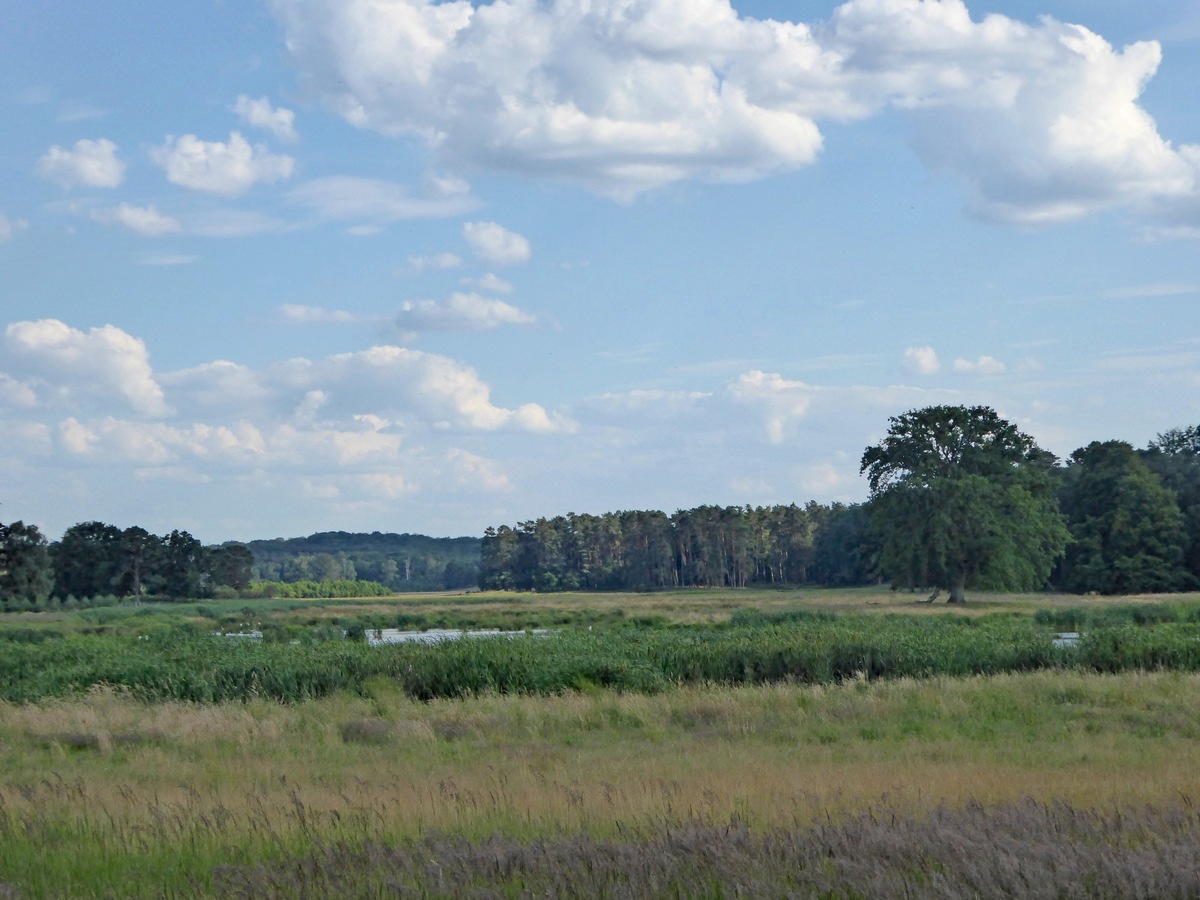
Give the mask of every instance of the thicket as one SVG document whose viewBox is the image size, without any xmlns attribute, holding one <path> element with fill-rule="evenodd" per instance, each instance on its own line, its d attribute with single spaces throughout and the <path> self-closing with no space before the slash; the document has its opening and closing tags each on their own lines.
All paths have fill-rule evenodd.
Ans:
<svg viewBox="0 0 1200 900">
<path fill-rule="evenodd" d="M 265 697 L 290 702 L 346 691 L 357 692 L 372 677 L 392 678 L 407 695 L 424 700 L 488 693 L 550 694 L 598 687 L 651 693 L 678 684 L 830 683 L 851 679 L 977 675 L 1076 666 L 1099 672 L 1160 669 L 1200 671 L 1200 625 L 1189 623 L 1107 626 L 1088 631 L 1074 647 L 1055 646 L 1053 632 L 1026 616 L 912 618 L 899 616 L 659 629 L 612 628 L 593 632 L 573 630 L 538 636 L 464 639 L 431 645 L 368 646 L 343 640 L 296 644 L 234 640 L 181 629 L 138 638 L 80 635 L 30 642 L 7 640 L 0 658 L 0 699 L 25 702 L 83 692 L 100 683 L 120 687 L 141 698 L 215 702 Z"/>
<path fill-rule="evenodd" d="M 390 596 L 393 592 L 390 588 L 376 582 L 352 579 L 338 579 L 334 580 L 286 582 L 268 581 L 253 581 L 243 595 L 252 598 L 280 598 L 289 599 L 322 598 L 328 599 Z"/>
</svg>

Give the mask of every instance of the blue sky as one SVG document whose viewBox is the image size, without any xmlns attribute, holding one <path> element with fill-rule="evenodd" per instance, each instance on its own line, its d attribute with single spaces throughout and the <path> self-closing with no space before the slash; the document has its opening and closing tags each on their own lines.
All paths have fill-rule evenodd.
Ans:
<svg viewBox="0 0 1200 900">
<path fill-rule="evenodd" d="M 300 535 L 329 529 L 478 535 L 484 527 L 554 513 L 864 499 L 857 461 L 895 414 L 934 403 L 990 404 L 1061 457 L 1092 440 L 1123 439 L 1141 447 L 1159 431 L 1200 421 L 1200 10 L 1192 3 L 851 0 L 847 3 L 695 0 L 499 0 L 486 4 L 413 0 L 280 0 L 84 3 L 16 4 L 0 25 L 0 518 L 36 522 L 53 538 L 79 520 L 190 531 L 207 542 Z"/>
</svg>

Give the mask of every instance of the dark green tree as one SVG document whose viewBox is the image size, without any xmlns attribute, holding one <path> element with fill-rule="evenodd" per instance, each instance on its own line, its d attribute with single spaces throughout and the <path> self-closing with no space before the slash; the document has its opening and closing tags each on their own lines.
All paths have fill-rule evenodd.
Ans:
<svg viewBox="0 0 1200 900">
<path fill-rule="evenodd" d="M 121 531 L 118 552 L 114 561 L 114 591 L 120 595 L 139 598 L 146 594 L 154 593 L 162 586 L 163 550 L 163 540 L 140 527 L 134 526 Z"/>
<path fill-rule="evenodd" d="M 239 543 L 228 543 L 219 546 L 207 548 L 207 568 L 211 575 L 214 585 L 232 588 L 239 591 L 248 588 L 252 580 L 255 561 L 253 553 L 246 545 Z"/>
<path fill-rule="evenodd" d="M 1081 593 L 1094 591 L 1105 594 L 1178 591 L 1190 585 L 1192 579 L 1183 564 L 1187 539 L 1183 518 L 1173 493 L 1138 455 L 1130 444 L 1119 441 L 1095 442 L 1071 454 L 1060 497 L 1074 540 L 1063 563 L 1059 583 L 1064 590 Z"/>
<path fill-rule="evenodd" d="M 55 578 L 53 594 L 64 599 L 70 596 L 80 599 L 110 594 L 115 591 L 122 574 L 123 532 L 114 526 L 96 521 L 77 524 L 66 530 L 61 540 L 51 547 Z"/>
<path fill-rule="evenodd" d="M 206 595 L 209 580 L 205 565 L 206 557 L 202 543 L 185 531 L 175 530 L 164 541 L 163 585 L 162 594 L 175 599 L 197 598 Z"/>
<path fill-rule="evenodd" d="M 867 473 L 871 494 L 869 514 L 881 541 L 880 569 L 896 587 L 926 586 L 948 591 L 949 603 L 963 603 L 967 587 L 1009 590 L 1033 590 L 1043 585 L 1070 538 L 1057 505 L 1052 478 L 1053 456 L 1038 448 L 1033 439 L 987 407 L 933 406 L 890 418 L 887 438 L 863 452 L 860 471 Z"/>
<path fill-rule="evenodd" d="M 1193 580 L 1200 582 L 1200 425 L 1171 429 L 1158 435 L 1141 454 L 1144 461 L 1160 478 L 1164 485 L 1175 492 L 1178 505 L 1183 516 L 1187 539 L 1184 553 L 1186 567 Z"/>
<path fill-rule="evenodd" d="M 23 601 L 36 602 L 45 600 L 49 595 L 53 586 L 53 574 L 47 542 L 36 526 L 18 521 L 7 525 L 0 525 L 0 602 Z"/>
</svg>

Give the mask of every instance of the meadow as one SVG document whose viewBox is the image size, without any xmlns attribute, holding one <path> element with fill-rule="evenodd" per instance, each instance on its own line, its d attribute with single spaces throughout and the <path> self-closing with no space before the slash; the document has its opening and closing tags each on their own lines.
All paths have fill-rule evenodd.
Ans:
<svg viewBox="0 0 1200 900">
<path fill-rule="evenodd" d="M 1196 896 L 1200 866 L 1200 653 L 1200 597 L 1081 598 L 1038 595 L 981 596 L 960 612 L 881 590 L 768 592 L 706 591 L 637 595 L 462 595 L 355 601 L 240 601 L 11 614 L 0 617 L 0 897 L 115 896 Z M 405 618 L 437 626 L 557 628 L 552 635 L 376 648 L 344 637 Z M 212 636 L 221 628 L 262 630 L 262 642 Z M 1057 647 L 1052 637 L 1065 629 L 1084 632 L 1078 647 Z"/>
</svg>

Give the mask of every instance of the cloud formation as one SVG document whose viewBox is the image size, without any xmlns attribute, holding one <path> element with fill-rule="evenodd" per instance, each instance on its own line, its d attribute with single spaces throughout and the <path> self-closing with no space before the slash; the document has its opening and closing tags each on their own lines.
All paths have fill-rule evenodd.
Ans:
<svg viewBox="0 0 1200 900">
<path fill-rule="evenodd" d="M 155 206 L 137 207 L 124 202 L 115 207 L 93 211 L 91 215 L 94 220 L 107 224 L 116 224 L 143 236 L 156 237 L 183 232 L 183 228 L 179 221 L 158 211 Z"/>
<path fill-rule="evenodd" d="M 201 140 L 191 133 L 177 138 L 170 135 L 162 145 L 150 150 L 150 159 L 165 171 L 169 182 L 189 189 L 231 197 L 240 195 L 259 183 L 272 183 L 290 178 L 296 161 L 290 156 L 270 153 L 262 144 L 252 146 L 239 132 L 233 131 L 228 142 Z"/>
<path fill-rule="evenodd" d="M 418 331 L 427 330 L 491 330 L 505 324 L 535 324 L 536 317 L 502 301 L 471 293 L 456 292 L 443 301 L 425 300 L 405 302 L 396 318 L 397 327 Z"/>
<path fill-rule="evenodd" d="M 0 210 L 0 243 L 3 243 L 13 238 L 17 232 L 24 229 L 28 223 L 22 219 L 10 219 Z"/>
<path fill-rule="evenodd" d="M 76 142 L 73 149 L 67 150 L 55 144 L 39 159 L 37 169 L 39 175 L 65 189 L 81 186 L 88 187 L 114 188 L 120 185 L 124 177 L 125 165 L 117 156 L 117 145 L 110 140 L 102 138 L 95 140 L 83 139 Z"/>
<path fill-rule="evenodd" d="M 296 186 L 287 193 L 290 200 L 309 209 L 321 218 L 336 221 L 352 221 L 382 224 L 408 219 L 456 216 L 468 212 L 477 202 L 460 183 L 452 183 L 448 192 L 432 192 L 416 197 L 401 185 L 383 180 L 353 176 L 330 176 L 312 180 Z"/>
<path fill-rule="evenodd" d="M 276 137 L 287 142 L 295 142 L 298 138 L 294 125 L 294 111 L 284 108 L 274 108 L 266 96 L 255 99 L 245 95 L 239 95 L 232 109 L 239 118 L 249 125 L 271 131 Z"/>
<path fill-rule="evenodd" d="M 74 407 L 85 401 L 122 406 L 146 416 L 165 416 L 171 411 L 154 376 L 145 343 L 110 324 L 91 329 L 86 333 L 55 319 L 11 323 L 4 333 L 3 375 L 23 385 L 41 404 Z"/>
<path fill-rule="evenodd" d="M 1088 29 L 1045 17 L 1032 26 L 996 13 L 974 21 L 962 0 L 848 0 L 822 23 L 783 22 L 740 17 L 727 0 L 617 2 L 500 0 L 485 4 L 423 0 L 271 0 L 304 85 L 356 126 L 422 139 L 439 165 L 456 170 L 487 169 L 576 182 L 621 199 L 680 180 L 747 181 L 813 164 L 823 147 L 819 123 L 859 120 L 892 107 L 911 119 L 916 150 L 927 165 L 962 182 L 972 213 L 1014 225 L 1062 221 L 1116 207 L 1199 220 L 1200 145 L 1173 146 L 1137 101 L 1162 56 L 1156 42 L 1139 42 L 1119 50 Z"/>
<path fill-rule="evenodd" d="M 914 374 L 925 376 L 935 375 L 940 371 L 941 365 L 934 348 L 930 346 L 923 346 L 919 347 L 907 347 L 904 353 L 904 366 L 906 370 Z"/>
<path fill-rule="evenodd" d="M 494 222 L 468 222 L 463 225 L 463 235 L 475 254 L 484 261 L 501 266 L 526 262 L 531 256 L 531 248 L 528 240 L 521 235 L 507 229 Z"/>
<path fill-rule="evenodd" d="M 1003 362 L 988 355 L 981 355 L 974 361 L 963 358 L 957 358 L 953 364 L 954 371 L 961 374 L 996 375 L 1005 373 L 1007 367 Z"/>
</svg>

